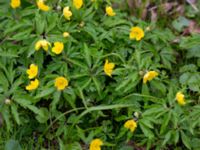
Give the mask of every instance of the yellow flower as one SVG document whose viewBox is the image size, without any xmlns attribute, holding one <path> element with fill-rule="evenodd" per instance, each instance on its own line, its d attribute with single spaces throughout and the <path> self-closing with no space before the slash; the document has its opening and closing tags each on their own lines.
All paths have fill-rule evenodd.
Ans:
<svg viewBox="0 0 200 150">
<path fill-rule="evenodd" d="M 34 90 L 38 88 L 39 84 L 39 80 L 38 79 L 34 79 L 36 80 L 31 81 L 29 85 L 26 86 L 26 90 Z"/>
<path fill-rule="evenodd" d="M 73 4 L 76 9 L 80 9 L 81 8 L 83 4 L 83 0 L 73 0 Z"/>
<path fill-rule="evenodd" d="M 21 3 L 21 1 L 19 0 L 11 0 L 10 4 L 13 9 L 14 9 L 18 7 L 20 7 Z"/>
<path fill-rule="evenodd" d="M 186 103 L 184 98 L 184 94 L 182 92 L 178 92 L 176 95 L 176 99 L 179 105 L 185 105 Z"/>
<path fill-rule="evenodd" d="M 38 0 L 37 3 L 37 5 L 40 10 L 47 11 L 51 8 L 45 4 L 44 1 L 45 0 Z"/>
<path fill-rule="evenodd" d="M 134 132 L 137 126 L 137 123 L 132 119 L 128 120 L 127 120 L 124 125 L 125 128 L 130 129 L 131 132 Z"/>
<path fill-rule="evenodd" d="M 55 87 L 59 90 L 64 90 L 66 86 L 67 88 L 68 84 L 68 80 L 66 78 L 62 77 L 57 77 L 55 80 L 55 84 L 54 82 Z"/>
<path fill-rule="evenodd" d="M 31 79 L 35 78 L 37 76 L 38 72 L 38 66 L 34 64 L 31 64 L 29 68 L 30 69 L 27 69 L 26 73 L 28 74 L 28 78 Z"/>
<path fill-rule="evenodd" d="M 140 41 L 144 36 L 144 31 L 139 27 L 132 27 L 130 33 L 129 38 L 132 39 L 136 39 L 136 41 Z"/>
<path fill-rule="evenodd" d="M 41 47 L 46 51 L 48 51 L 48 47 L 51 45 L 47 40 L 43 39 L 44 40 L 40 40 L 36 42 L 35 46 L 35 50 L 38 51 Z"/>
<path fill-rule="evenodd" d="M 150 71 L 146 73 L 143 78 L 143 82 L 144 84 L 148 81 L 150 81 L 157 76 L 158 76 L 158 73 L 155 71 Z"/>
<path fill-rule="evenodd" d="M 109 63 L 107 59 L 106 60 L 104 66 L 104 70 L 105 74 L 111 77 L 111 75 L 115 66 L 115 64 L 113 63 Z"/>
<path fill-rule="evenodd" d="M 101 139 L 95 139 L 91 141 L 90 145 L 90 149 L 88 150 L 101 150 L 101 145 L 102 147 L 103 143 Z"/>
<path fill-rule="evenodd" d="M 70 36 L 70 34 L 68 32 L 64 32 L 63 35 L 64 38 L 66 38 Z"/>
<path fill-rule="evenodd" d="M 61 42 L 54 42 L 54 47 L 52 48 L 52 52 L 56 54 L 60 54 L 63 50 L 64 48 L 64 44 Z"/>
<path fill-rule="evenodd" d="M 108 16 L 115 16 L 116 14 L 113 10 L 111 6 L 107 6 L 106 8 L 106 12 Z"/>
<path fill-rule="evenodd" d="M 63 12 L 64 17 L 68 20 L 70 20 L 70 18 L 72 15 L 72 13 L 69 9 L 69 7 L 64 7 Z"/>
</svg>

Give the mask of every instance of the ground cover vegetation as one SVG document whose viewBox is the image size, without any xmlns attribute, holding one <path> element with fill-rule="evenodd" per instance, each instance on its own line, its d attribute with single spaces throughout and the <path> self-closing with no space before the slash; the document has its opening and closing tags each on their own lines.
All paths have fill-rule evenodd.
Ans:
<svg viewBox="0 0 200 150">
<path fill-rule="evenodd" d="M 0 0 L 0 7 L 0 142 L 0 149 L 11 150 L 33 150 L 37 149 L 64 150 L 144 150 L 150 149 L 167 150 L 200 149 L 200 52 L 200 1 L 190 0 L 185 1 L 149 0 L 38 0 Z"/>
</svg>

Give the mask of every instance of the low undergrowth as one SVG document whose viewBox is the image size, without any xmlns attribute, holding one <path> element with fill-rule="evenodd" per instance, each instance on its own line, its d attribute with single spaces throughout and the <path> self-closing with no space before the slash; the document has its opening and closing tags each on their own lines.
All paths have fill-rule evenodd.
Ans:
<svg viewBox="0 0 200 150">
<path fill-rule="evenodd" d="M 200 65 L 200 34 L 192 32 L 185 36 L 181 35 L 184 28 L 189 26 L 187 19 L 183 17 L 173 21 L 165 22 L 166 26 L 160 26 L 159 22 L 145 21 L 138 18 L 127 9 L 121 9 L 115 4 L 119 1 L 83 0 L 51 0 L 45 1 L 41 0 L 35 1 L 19 0 L 0 2 L 0 124 L 0 148 L 8 150 L 34 149 L 89 150 L 111 150 L 176 149 L 199 149 L 200 135 L 200 104 L 200 75 L 199 71 Z"/>
</svg>

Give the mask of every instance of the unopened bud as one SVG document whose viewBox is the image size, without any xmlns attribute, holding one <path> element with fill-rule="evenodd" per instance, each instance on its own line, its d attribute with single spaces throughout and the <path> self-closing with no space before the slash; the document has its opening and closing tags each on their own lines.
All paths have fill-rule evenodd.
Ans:
<svg viewBox="0 0 200 150">
<path fill-rule="evenodd" d="M 66 38 L 70 36 L 70 34 L 68 32 L 64 32 L 63 35 L 64 38 Z"/>
<path fill-rule="evenodd" d="M 56 8 L 58 11 L 61 10 L 61 6 L 59 4 Z"/>
<path fill-rule="evenodd" d="M 11 104 L 11 100 L 10 99 L 6 99 L 5 102 L 5 104 L 10 105 Z"/>
<path fill-rule="evenodd" d="M 83 27 L 85 24 L 83 21 L 78 25 L 81 27 Z"/>
<path fill-rule="evenodd" d="M 149 25 L 148 27 L 146 27 L 145 31 L 146 29 L 146 31 L 150 31 L 151 29 Z"/>
<path fill-rule="evenodd" d="M 137 112 L 135 112 L 134 115 L 136 118 L 139 118 L 139 113 Z"/>
<path fill-rule="evenodd" d="M 139 75 L 143 76 L 144 74 L 144 72 L 143 71 L 139 71 Z"/>
</svg>

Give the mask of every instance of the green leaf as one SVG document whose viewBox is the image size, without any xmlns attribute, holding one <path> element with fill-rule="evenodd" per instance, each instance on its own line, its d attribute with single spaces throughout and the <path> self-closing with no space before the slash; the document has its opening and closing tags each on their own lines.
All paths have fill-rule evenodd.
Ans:
<svg viewBox="0 0 200 150">
<path fill-rule="evenodd" d="M 164 140 L 162 144 L 163 146 L 166 145 L 166 144 L 170 139 L 172 135 L 172 132 L 170 131 L 168 132 L 166 133 L 168 134 L 165 134 Z"/>
<path fill-rule="evenodd" d="M 43 89 L 41 93 L 37 94 L 34 98 L 35 99 L 40 99 L 44 97 L 48 96 L 54 92 L 55 90 L 55 88 L 54 87 L 50 87 L 52 88 Z"/>
<path fill-rule="evenodd" d="M 2 85 L 3 89 L 5 90 L 3 91 L 8 91 L 9 83 L 6 77 L 3 72 L 0 71 L 0 85 Z"/>
<path fill-rule="evenodd" d="M 81 145 L 77 142 L 73 142 L 75 143 L 71 143 L 67 144 L 66 148 L 64 149 L 67 150 L 82 150 Z"/>
<path fill-rule="evenodd" d="M 38 13 L 36 13 L 35 18 L 35 22 L 37 35 L 38 33 L 39 35 L 43 33 L 46 25 L 46 18 L 43 18 L 42 15 L 41 15 Z"/>
<path fill-rule="evenodd" d="M 153 133 L 146 125 L 141 122 L 139 122 L 139 125 L 143 132 L 146 137 L 148 137 L 148 139 L 153 139 L 154 138 L 154 134 Z"/>
<path fill-rule="evenodd" d="M 154 116 L 154 114 L 158 114 L 166 111 L 164 109 L 161 105 L 155 105 L 153 108 L 153 106 L 145 111 L 142 115 L 145 116 Z"/>
<path fill-rule="evenodd" d="M 153 79 L 150 83 L 153 87 L 154 88 L 158 90 L 164 95 L 166 92 L 166 88 L 164 84 L 160 81 L 154 80 Z"/>
<path fill-rule="evenodd" d="M 99 96 L 101 96 L 101 83 L 97 78 L 93 77 L 92 79 L 98 92 Z"/>
<path fill-rule="evenodd" d="M 74 89 L 69 89 L 69 88 L 63 92 L 63 96 L 65 100 L 69 103 L 71 107 L 75 109 L 76 107 L 75 103 L 76 99 L 76 96 L 73 90 Z"/>
<path fill-rule="evenodd" d="M 174 143 L 177 144 L 179 140 L 179 131 L 174 131 L 173 135 L 174 137 Z"/>
<path fill-rule="evenodd" d="M 146 117 L 142 119 L 140 119 L 140 123 L 141 123 L 147 127 L 153 129 L 154 128 L 152 123 L 150 119 Z M 153 119 L 153 118 L 152 117 L 152 119 Z"/>
<path fill-rule="evenodd" d="M 163 134 L 166 130 L 171 117 L 171 111 L 170 111 L 166 113 L 163 120 L 160 131 L 160 134 Z"/>
<path fill-rule="evenodd" d="M 13 114 L 14 118 L 18 125 L 20 125 L 20 120 L 19 115 L 17 110 L 17 106 L 13 103 L 11 105 L 11 113 Z"/>
<path fill-rule="evenodd" d="M 1 113 L 2 113 L 3 118 L 5 121 L 7 129 L 9 132 L 11 129 L 11 122 L 10 118 L 11 118 L 10 112 L 7 108 L 9 107 L 4 107 Z"/>
<path fill-rule="evenodd" d="M 189 149 L 191 149 L 190 138 L 187 136 L 185 134 L 182 130 L 181 133 L 181 138 L 184 145 Z"/>
<path fill-rule="evenodd" d="M 179 32 L 183 30 L 183 28 L 189 26 L 189 20 L 184 17 L 180 16 L 180 17 L 172 22 L 173 27 L 178 31 L 179 31 Z"/>
<path fill-rule="evenodd" d="M 88 44 L 84 43 L 84 56 L 87 63 L 90 68 L 91 66 L 91 55 L 90 57 L 91 53 L 90 55 L 90 50 L 87 45 Z"/>
<path fill-rule="evenodd" d="M 57 105 L 60 99 L 61 95 L 61 91 L 56 91 L 53 95 L 53 100 L 50 105 L 51 105 L 52 110 L 55 110 L 56 109 L 56 105 Z"/>
<path fill-rule="evenodd" d="M 122 89 L 130 83 L 131 79 L 132 78 L 127 78 L 129 79 L 126 79 L 119 84 L 120 85 L 116 87 L 115 90 L 116 91 L 118 91 Z"/>
<path fill-rule="evenodd" d="M 22 150 L 22 149 L 18 141 L 10 139 L 10 140 L 6 142 L 5 149 L 6 150 Z"/>
<path fill-rule="evenodd" d="M 82 140 L 86 143 L 87 142 L 86 139 L 85 135 L 84 130 L 83 131 L 80 127 L 76 126 L 76 127 L 78 134 L 78 135 L 81 139 Z"/>
<path fill-rule="evenodd" d="M 38 121 L 38 122 L 42 123 L 46 123 L 49 118 L 49 113 L 47 109 L 48 108 L 40 108 L 38 111 L 36 118 Z"/>
<path fill-rule="evenodd" d="M 48 25 L 46 29 L 45 28 L 46 32 L 47 33 L 56 27 L 58 19 L 59 18 L 57 13 L 52 13 L 48 15 L 47 18 Z"/>
</svg>

